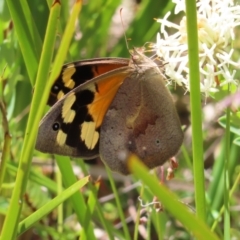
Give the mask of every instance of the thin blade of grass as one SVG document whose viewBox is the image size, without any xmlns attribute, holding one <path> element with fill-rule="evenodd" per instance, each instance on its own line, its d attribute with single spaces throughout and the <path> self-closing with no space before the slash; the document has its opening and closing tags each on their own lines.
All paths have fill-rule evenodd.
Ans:
<svg viewBox="0 0 240 240">
<path fill-rule="evenodd" d="M 108 235 L 109 240 L 113 240 L 114 238 L 114 231 L 116 231 L 112 225 L 108 222 L 104 215 L 104 213 L 102 209 L 101 203 L 97 200 L 96 199 L 95 205 L 98 214 L 99 220 L 101 223 L 103 227 Z M 80 166 L 85 175 L 88 174 L 85 163 L 81 160 L 80 159 L 79 164 Z M 89 185 L 88 185 L 91 191 L 91 192 L 96 193 L 92 196 L 95 196 L 97 198 L 97 196 L 96 188 L 90 181 Z M 90 219 L 89 220 L 90 222 Z M 117 233 L 116 234 L 117 236 Z"/>
<path fill-rule="evenodd" d="M 89 225 L 87 221 L 85 221 L 86 215 L 91 215 L 88 207 L 85 202 L 84 198 L 80 192 L 78 192 L 72 196 L 71 199 L 73 206 L 74 209 L 79 221 L 81 224 L 84 232 L 88 238 L 89 239 L 95 239 L 94 232 L 91 224 L 90 223 Z M 73 172 L 73 171 L 69 158 L 60 156 L 57 156 L 56 159 L 57 163 L 62 175 L 63 182 L 65 187 L 69 187 L 70 186 L 76 182 L 76 178 Z"/>
<path fill-rule="evenodd" d="M 229 171 L 230 151 L 230 108 L 228 107 L 226 111 L 227 120 L 226 125 L 226 140 L 225 144 L 226 152 L 225 150 L 226 156 L 225 154 L 224 169 L 224 240 L 230 240 L 230 230 L 231 226 L 230 221 L 230 211 L 229 194 L 230 188 Z M 229 84 L 228 86 L 228 91 L 229 89 Z"/>
<path fill-rule="evenodd" d="M 52 180 L 48 177 L 44 176 L 43 174 L 38 172 L 33 169 L 31 169 L 29 176 L 29 180 L 38 184 L 42 186 L 44 186 L 50 191 L 55 194 L 57 194 L 57 187 L 56 182 Z M 18 169 L 16 164 L 14 163 L 9 163 L 8 161 L 7 165 L 7 169 L 8 173 L 15 175 L 16 175 Z"/>
<path fill-rule="evenodd" d="M 36 51 L 32 40 L 30 31 L 28 27 L 24 13 L 23 8 L 20 1 L 8 0 L 7 1 L 7 2 L 9 9 L 14 25 L 17 34 L 18 40 L 24 60 L 30 80 L 33 86 L 34 82 L 36 76 L 38 64 L 38 59 Z"/>
<path fill-rule="evenodd" d="M 48 84 L 46 87 L 49 93 L 49 91 L 56 78 L 60 72 L 62 66 L 66 57 L 67 53 L 69 49 L 68 48 L 72 39 L 73 34 L 75 29 L 75 23 L 78 18 L 80 12 L 82 7 L 82 1 L 80 0 L 76 0 L 75 5 L 74 3 L 72 11 L 70 17 L 70 18 L 68 22 L 62 38 L 61 43 L 56 56 L 49 79 Z"/>
<path fill-rule="evenodd" d="M 168 210 L 176 219 L 180 221 L 187 230 L 193 234 L 196 239 L 201 240 L 215 240 L 219 239 L 214 233 L 210 231 L 210 230 L 201 219 L 197 218 L 194 214 L 190 212 L 188 208 L 183 204 L 178 201 L 175 195 L 170 192 L 165 186 L 160 184 L 157 178 L 149 173 L 146 167 L 137 157 L 132 155 L 128 160 L 128 166 L 130 171 L 133 175 L 141 180 L 153 193 L 161 202 L 166 210 Z"/>
<path fill-rule="evenodd" d="M 25 191 L 30 170 L 31 164 L 31 160 L 36 139 L 36 134 L 39 122 L 44 109 L 44 105 L 46 101 L 42 101 L 42 93 L 44 90 L 43 82 L 47 79 L 54 48 L 55 40 L 57 29 L 57 22 L 59 17 L 60 9 L 60 4 L 54 4 L 50 12 L 49 21 L 44 42 L 42 55 L 40 61 L 36 84 L 36 88 L 34 93 L 31 107 L 25 136 L 22 150 L 19 163 L 19 166 L 16 179 L 16 184 L 12 196 L 9 208 L 8 213 L 5 220 L 2 231 L 1 240 L 10 239 L 15 239 L 18 223 L 20 216 L 23 202 L 23 198 Z"/>
<path fill-rule="evenodd" d="M 93 214 L 94 210 L 96 206 L 96 202 L 98 201 L 97 198 L 97 194 L 100 184 L 101 183 L 97 182 L 94 187 L 95 187 L 94 191 L 91 191 L 89 196 L 88 199 L 87 205 L 89 206 L 89 210 L 90 214 L 87 214 L 85 217 L 85 221 L 88 222 L 88 226 L 84 225 L 88 228 L 88 227 L 91 223 L 91 218 Z M 86 240 L 88 239 L 85 233 L 86 233 L 86 230 L 82 229 L 81 232 L 81 240 Z"/>
<path fill-rule="evenodd" d="M 198 217 L 205 221 L 206 219 L 206 211 L 204 177 L 203 147 L 202 124 L 202 115 L 201 102 L 200 83 L 199 61 L 198 52 L 198 36 L 197 17 L 196 2 L 191 0 L 186 0 L 186 12 L 188 45 L 189 67 L 190 89 L 191 116 L 192 130 L 192 138 L 193 160 L 193 166 L 195 193 L 196 211 Z"/>
<path fill-rule="evenodd" d="M 37 59 L 40 59 L 42 47 L 42 41 L 36 26 L 34 19 L 32 15 L 28 4 L 26 0 L 20 0 L 24 15 L 23 15 L 25 18 L 28 30 L 30 31 L 31 37 L 32 43 L 33 41 L 34 50 L 36 54 Z"/>
<path fill-rule="evenodd" d="M 129 240 L 131 239 L 130 233 L 128 228 L 126 222 L 121 204 L 118 193 L 117 192 L 116 186 L 113 179 L 112 174 L 109 168 L 106 165 L 106 169 L 110 183 L 112 189 L 114 194 L 117 207 L 119 215 L 123 228 L 124 235 L 124 239 Z"/>
<path fill-rule="evenodd" d="M 65 190 L 52 200 L 36 211 L 28 217 L 21 222 L 19 224 L 18 231 L 18 235 L 20 235 L 31 227 L 37 222 L 62 203 L 69 198 L 78 191 L 85 185 L 89 182 L 89 176 L 87 176 L 78 181 Z"/>
<path fill-rule="evenodd" d="M 231 198 L 233 194 L 236 190 L 238 187 L 240 180 L 240 173 L 238 173 L 238 174 L 231 189 L 229 194 L 229 198 Z M 226 206 L 222 206 L 221 211 L 220 209 L 219 215 L 215 220 L 212 226 L 211 230 L 214 231 L 214 230 L 219 222 L 221 218 L 223 213 L 224 213 L 225 207 Z"/>
</svg>

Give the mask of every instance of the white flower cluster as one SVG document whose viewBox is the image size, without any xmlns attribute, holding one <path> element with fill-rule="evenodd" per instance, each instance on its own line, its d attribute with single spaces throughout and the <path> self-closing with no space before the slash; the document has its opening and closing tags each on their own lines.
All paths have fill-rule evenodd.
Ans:
<svg viewBox="0 0 240 240">
<path fill-rule="evenodd" d="M 198 15 L 199 63 L 201 78 L 201 91 L 205 94 L 206 98 L 210 94 L 208 93 L 217 91 L 217 86 L 229 83 L 237 83 L 235 76 L 236 71 L 232 68 L 239 68 L 240 64 L 231 60 L 233 52 L 231 45 L 234 38 L 234 28 L 240 24 L 240 6 L 234 6 L 233 1 L 229 0 L 199 0 L 197 3 Z M 156 20 L 161 23 L 161 30 L 157 37 L 156 50 L 159 57 L 166 63 L 165 68 L 166 74 L 170 79 L 175 80 L 177 84 L 182 85 L 189 91 L 189 79 L 188 56 L 186 20 L 184 16 L 179 25 L 178 25 L 167 20 L 171 12 L 168 12 L 163 19 Z M 172 0 L 176 5 L 175 10 L 175 14 L 177 14 L 181 11 L 185 11 L 185 0 Z M 173 28 L 177 31 L 172 35 L 168 35 L 167 28 Z"/>
</svg>

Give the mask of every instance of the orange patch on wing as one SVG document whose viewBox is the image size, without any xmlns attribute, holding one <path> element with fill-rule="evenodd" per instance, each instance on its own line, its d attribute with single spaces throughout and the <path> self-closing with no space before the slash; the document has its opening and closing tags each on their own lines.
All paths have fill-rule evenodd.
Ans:
<svg viewBox="0 0 240 240">
<path fill-rule="evenodd" d="M 88 110 L 93 119 L 96 124 L 96 128 L 100 126 L 101 126 L 104 117 L 120 86 L 129 73 L 125 72 L 123 72 L 113 76 L 105 77 L 103 81 L 99 81 L 97 84 L 98 92 L 96 90 L 94 100 L 92 104 L 88 105 Z"/>
</svg>

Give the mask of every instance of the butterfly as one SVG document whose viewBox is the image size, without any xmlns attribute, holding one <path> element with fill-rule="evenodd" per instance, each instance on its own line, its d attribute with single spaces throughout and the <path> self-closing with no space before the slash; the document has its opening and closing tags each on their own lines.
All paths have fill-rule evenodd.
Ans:
<svg viewBox="0 0 240 240">
<path fill-rule="evenodd" d="M 64 65 L 59 76 L 52 87 L 48 103 L 51 107 L 40 123 L 36 145 L 36 149 L 42 152 L 69 156 L 74 158 L 79 157 L 86 159 L 91 159 L 97 156 L 112 170 L 125 174 L 130 174 L 125 163 L 130 154 L 136 154 L 150 169 L 163 164 L 178 152 L 183 140 L 183 134 L 178 116 L 170 93 L 165 85 L 164 78 L 159 66 L 137 49 L 133 49 L 130 59 L 118 58 L 103 58 L 80 61 Z"/>
</svg>

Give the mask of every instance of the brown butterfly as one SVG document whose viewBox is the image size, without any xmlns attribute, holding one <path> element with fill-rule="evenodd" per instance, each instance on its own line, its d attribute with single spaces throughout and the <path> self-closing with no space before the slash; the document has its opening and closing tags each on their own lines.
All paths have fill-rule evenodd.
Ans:
<svg viewBox="0 0 240 240">
<path fill-rule="evenodd" d="M 171 95 L 165 85 L 162 74 L 159 68 L 153 61 L 135 48 L 131 59 L 113 58 L 94 59 L 76 62 L 65 65 L 52 88 L 48 103 L 53 106 L 41 121 L 36 146 L 39 151 L 87 159 L 91 159 L 99 155 L 103 162 L 113 170 L 124 174 L 129 174 L 125 161 L 130 153 L 136 154 L 150 169 L 162 164 L 177 153 L 183 140 L 183 134 Z"/>
</svg>

